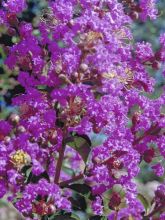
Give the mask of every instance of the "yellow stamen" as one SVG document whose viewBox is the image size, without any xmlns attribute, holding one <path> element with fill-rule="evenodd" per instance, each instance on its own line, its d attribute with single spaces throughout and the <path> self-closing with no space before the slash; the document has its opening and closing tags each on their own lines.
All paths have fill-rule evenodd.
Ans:
<svg viewBox="0 0 165 220">
<path fill-rule="evenodd" d="M 29 155 L 30 154 L 28 154 L 22 150 L 18 150 L 9 157 L 11 157 L 11 161 L 15 166 L 19 168 L 25 165 L 28 165 L 30 163 L 31 159 Z"/>
</svg>

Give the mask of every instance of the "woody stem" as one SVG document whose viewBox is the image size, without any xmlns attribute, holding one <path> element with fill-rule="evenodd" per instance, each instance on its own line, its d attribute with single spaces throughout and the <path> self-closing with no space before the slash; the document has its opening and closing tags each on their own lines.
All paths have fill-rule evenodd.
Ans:
<svg viewBox="0 0 165 220">
<path fill-rule="evenodd" d="M 62 144 L 61 148 L 59 152 L 59 158 L 57 162 L 56 168 L 55 179 L 55 183 L 58 184 L 59 183 L 60 175 L 62 167 L 63 160 L 64 158 L 64 154 L 66 147 L 65 138 L 63 138 Z"/>
</svg>

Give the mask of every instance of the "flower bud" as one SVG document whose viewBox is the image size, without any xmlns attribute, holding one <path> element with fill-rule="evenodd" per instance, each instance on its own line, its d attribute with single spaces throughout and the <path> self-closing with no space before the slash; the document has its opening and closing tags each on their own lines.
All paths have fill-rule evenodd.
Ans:
<svg viewBox="0 0 165 220">
<path fill-rule="evenodd" d="M 143 158 L 145 162 L 150 163 L 152 160 L 154 156 L 155 152 L 153 148 L 151 149 L 149 149 L 144 152 Z"/>
<path fill-rule="evenodd" d="M 100 133 L 101 129 L 101 128 L 96 125 L 94 125 L 93 128 L 94 133 L 96 133 L 96 134 Z"/>
<path fill-rule="evenodd" d="M 71 28 L 74 24 L 74 20 L 72 19 L 68 22 L 68 26 Z"/>
<path fill-rule="evenodd" d="M 160 69 L 161 65 L 161 63 L 160 62 L 156 60 L 156 61 L 153 62 L 152 67 L 153 69 L 158 70 Z"/>
<path fill-rule="evenodd" d="M 44 200 L 40 200 L 42 201 L 39 201 L 33 204 L 33 212 L 41 216 L 48 215 L 52 214 L 56 212 L 56 208 L 53 204 L 49 203 L 47 204 Z"/>
<path fill-rule="evenodd" d="M 11 140 L 12 139 L 8 136 L 7 135 L 4 139 L 4 141 L 6 144 L 10 142 Z"/>
<path fill-rule="evenodd" d="M 79 74 L 78 72 L 74 72 L 74 77 L 76 77 L 77 78 Z"/>
<path fill-rule="evenodd" d="M 48 137 L 48 141 L 49 139 L 50 143 L 54 145 L 57 144 L 57 131 L 53 131 L 53 130 L 49 133 Z"/>
<path fill-rule="evenodd" d="M 16 34 L 16 32 L 14 28 L 9 28 L 7 32 L 9 36 L 15 36 Z"/>
<path fill-rule="evenodd" d="M 20 68 L 25 71 L 29 71 L 32 70 L 32 65 L 31 58 L 28 56 L 24 56 L 26 57 L 19 57 L 18 62 Z"/>
<path fill-rule="evenodd" d="M 156 198 L 164 201 L 165 195 L 165 189 L 163 185 L 160 185 L 155 192 L 155 196 Z"/>
<path fill-rule="evenodd" d="M 46 214 L 50 214 L 48 215 L 55 213 L 56 211 L 56 207 L 52 204 L 50 204 L 48 208 L 48 213 Z"/>
<path fill-rule="evenodd" d="M 3 45 L 3 49 L 6 55 L 8 55 L 10 51 L 10 47 L 8 46 Z"/>
<path fill-rule="evenodd" d="M 161 58 L 162 54 L 161 50 L 158 50 L 155 54 L 155 56 L 154 56 L 156 60 L 160 60 L 161 62 Z"/>
<path fill-rule="evenodd" d="M 133 11 L 128 15 L 134 20 L 140 19 L 139 18 L 139 13 L 137 11 Z"/>
<path fill-rule="evenodd" d="M 92 158 L 92 162 L 95 164 L 100 164 L 102 162 L 101 158 L 100 158 L 97 156 L 93 157 Z"/>
<path fill-rule="evenodd" d="M 139 123 L 140 122 L 140 118 L 141 112 L 135 112 L 132 118 L 132 124 L 135 125 Z"/>
<path fill-rule="evenodd" d="M 108 205 L 109 205 L 109 208 L 113 210 L 117 209 L 121 203 L 121 198 L 119 194 L 115 192 L 113 192 L 113 193 Z"/>
<path fill-rule="evenodd" d="M 17 130 L 19 133 L 23 133 L 27 131 L 26 130 L 24 126 L 18 126 Z"/>
<path fill-rule="evenodd" d="M 55 70 L 57 74 L 61 73 L 63 68 L 62 69 L 62 64 L 60 63 L 58 63 L 55 68 Z"/>
<path fill-rule="evenodd" d="M 87 71 L 88 67 L 88 65 L 84 63 L 83 62 L 80 66 L 80 68 L 83 72 Z"/>
<path fill-rule="evenodd" d="M 7 19 L 8 23 L 12 26 L 17 26 L 18 24 L 18 20 L 16 14 L 12 13 L 8 13 L 7 15 Z"/>
<path fill-rule="evenodd" d="M 19 115 L 14 113 L 12 114 L 11 115 L 9 119 L 11 122 L 11 123 L 15 125 L 19 123 L 20 119 Z"/>
</svg>

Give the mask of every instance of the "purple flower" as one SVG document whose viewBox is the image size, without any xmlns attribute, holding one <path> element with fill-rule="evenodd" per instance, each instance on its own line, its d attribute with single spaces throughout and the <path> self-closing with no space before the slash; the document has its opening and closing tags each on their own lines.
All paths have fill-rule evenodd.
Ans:
<svg viewBox="0 0 165 220">
<path fill-rule="evenodd" d="M 141 43 L 137 43 L 136 46 L 136 54 L 137 58 L 143 62 L 145 62 L 149 60 L 149 59 L 153 57 L 152 45 L 151 44 L 147 42 L 148 43 L 143 42 Z"/>
<path fill-rule="evenodd" d="M 62 196 L 62 192 L 59 187 L 55 184 L 51 184 L 46 181 L 46 180 L 43 179 L 39 181 L 38 184 L 29 184 L 24 190 L 22 198 L 17 201 L 15 205 L 17 209 L 25 215 L 27 216 L 28 215 L 34 211 L 34 212 L 37 211 L 36 215 L 37 214 L 39 215 L 43 213 L 43 209 L 42 208 L 38 210 L 38 209 L 34 208 L 36 207 L 38 203 L 42 206 L 44 201 L 44 200 L 41 199 L 41 201 L 37 201 L 37 196 L 39 196 L 44 199 L 45 196 L 49 197 L 49 199 L 53 202 L 49 203 L 53 205 L 59 209 L 69 210 L 71 209 L 71 205 L 67 198 L 63 197 Z M 46 206 L 46 201 L 45 204 Z"/>
<path fill-rule="evenodd" d="M 9 12 L 14 13 L 20 13 L 24 10 L 25 10 L 27 6 L 26 4 L 26 0 L 7 0 L 7 2 L 3 2 L 3 5 Z"/>
<path fill-rule="evenodd" d="M 0 198 L 1 198 L 6 194 L 7 190 L 6 184 L 5 180 L 1 177 L 0 178 L 0 188 L 1 186 L 0 194 Z"/>
<path fill-rule="evenodd" d="M 12 127 L 7 121 L 1 120 L 0 123 L 0 140 L 3 140 L 5 136 L 9 134 L 12 128 Z"/>
<path fill-rule="evenodd" d="M 102 215 L 103 213 L 103 209 L 102 200 L 98 195 L 96 198 L 92 203 L 92 209 L 95 215 Z"/>
<path fill-rule="evenodd" d="M 79 185 L 83 184 L 84 188 L 89 190 L 88 199 L 94 214 L 104 216 L 104 197 L 108 190 L 109 197 L 107 203 L 111 213 L 107 214 L 109 219 L 117 218 L 115 210 L 118 210 L 118 219 L 125 219 L 131 218 L 139 220 L 143 218 L 144 208 L 137 198 L 138 192 L 134 179 L 139 174 L 140 168 L 139 164 L 143 159 L 158 176 L 164 175 L 164 169 L 160 163 L 153 165 L 153 159 L 159 154 L 165 158 L 165 151 L 163 131 L 165 124 L 163 112 L 164 100 L 164 93 L 156 99 L 151 99 L 149 94 L 154 91 L 155 80 L 148 73 L 148 65 L 154 69 L 158 69 L 165 57 L 165 38 L 163 33 L 160 38 L 161 49 L 154 53 L 150 43 L 144 42 L 132 43 L 134 39 L 130 27 L 133 22 L 130 17 L 132 12 L 139 15 L 143 22 L 149 18 L 156 19 L 157 11 L 154 0 L 126 1 L 109 0 L 105 1 L 93 0 L 48 1 L 48 6 L 43 10 L 37 23 L 23 22 L 19 15 L 27 8 L 27 0 L 7 0 L 2 2 L 2 8 L 0 12 L 0 24 L 6 27 L 7 32 L 15 31 L 18 42 L 7 48 L 8 53 L 4 62 L 11 71 L 18 70 L 18 81 L 25 90 L 22 94 L 18 94 L 13 100 L 12 104 L 17 107 L 18 114 L 0 121 L 0 184 L 1 190 L 0 197 L 10 193 L 8 200 L 26 217 L 32 219 L 41 219 L 47 216 L 51 218 L 63 212 L 71 212 L 79 193 Z M 156 205 L 162 205 L 164 197 L 164 183 L 156 190 L 154 200 Z M 114 187 L 120 187 L 122 192 L 116 192 Z M 39 34 L 35 34 L 37 29 Z"/>
<path fill-rule="evenodd" d="M 142 11 L 140 14 L 141 19 L 144 21 L 146 21 L 147 18 L 154 19 L 158 18 L 157 17 L 158 11 L 156 8 L 156 4 L 155 2 L 157 1 L 153 0 L 140 0 L 140 7 Z"/>
<path fill-rule="evenodd" d="M 164 172 L 164 167 L 159 163 L 160 164 L 153 165 L 152 168 L 156 175 L 161 176 L 163 176 Z"/>
</svg>

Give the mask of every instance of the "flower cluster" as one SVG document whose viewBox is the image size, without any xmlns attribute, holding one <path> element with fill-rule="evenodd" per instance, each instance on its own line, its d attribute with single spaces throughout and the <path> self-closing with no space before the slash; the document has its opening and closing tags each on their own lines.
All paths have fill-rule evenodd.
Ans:
<svg viewBox="0 0 165 220">
<path fill-rule="evenodd" d="M 104 212 L 104 196 L 108 190 L 112 190 L 108 198 L 109 219 L 127 219 L 143 219 L 145 211 L 137 196 L 137 191 L 134 179 L 140 171 L 139 164 L 143 161 L 149 164 L 155 173 L 160 177 L 165 173 L 162 164 L 163 159 L 155 163 L 154 158 L 158 156 L 165 157 L 163 129 L 165 122 L 163 107 L 165 97 L 162 93 L 158 99 L 151 99 L 149 95 L 154 90 L 155 80 L 149 76 L 146 66 L 153 69 L 160 69 L 165 56 L 165 35 L 160 36 L 161 49 L 156 52 L 152 50 L 152 45 L 146 42 L 133 43 L 133 37 L 130 26 L 135 18 L 144 21 L 149 18 L 155 19 L 157 14 L 154 0 L 139 1 L 139 3 L 129 0 L 120 1 L 116 0 L 70 0 L 48 1 L 48 5 L 43 11 L 37 26 L 20 19 L 20 13 L 27 9 L 28 0 L 8 0 L 3 2 L 0 11 L 0 25 L 5 26 L 10 34 L 18 38 L 18 42 L 6 48 L 7 56 L 5 63 L 9 69 L 19 71 L 18 82 L 26 91 L 13 99 L 13 103 L 17 108 L 17 113 L 10 115 L 8 119 L 0 121 L 0 198 L 9 193 L 9 199 L 23 215 L 32 219 L 41 219 L 45 216 L 49 217 L 63 213 L 69 213 L 74 209 L 75 193 L 81 191 L 74 182 L 78 181 L 86 188 L 91 192 L 88 199 L 94 214 L 102 216 Z M 105 140 L 94 148 L 92 141 L 92 135 L 105 135 Z M 120 192 L 115 190 L 116 185 L 120 187 Z"/>
</svg>

